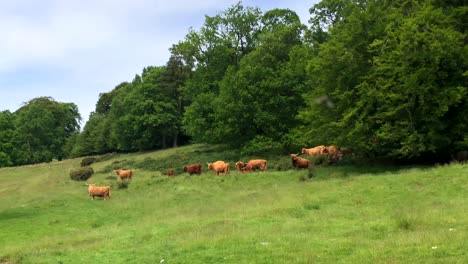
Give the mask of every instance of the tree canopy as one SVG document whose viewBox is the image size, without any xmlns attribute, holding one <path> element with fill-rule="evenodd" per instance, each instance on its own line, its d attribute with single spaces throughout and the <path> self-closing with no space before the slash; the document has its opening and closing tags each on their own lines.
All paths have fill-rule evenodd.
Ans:
<svg viewBox="0 0 468 264">
<path fill-rule="evenodd" d="M 245 6 L 240 2 L 213 16 L 205 16 L 205 22 L 200 29 L 190 29 L 184 39 L 170 47 L 170 57 L 164 66 L 147 66 L 129 82 L 122 82 L 109 92 L 100 94 L 95 109 L 81 132 L 79 126 L 80 116 L 74 103 L 59 103 L 48 97 L 35 98 L 13 113 L 8 111 L 0 112 L 0 166 L 11 166 L 114 151 L 136 151 L 173 147 L 190 142 L 223 143 L 240 149 L 247 154 L 268 151 L 297 151 L 299 147 L 334 144 L 352 149 L 364 158 L 382 158 L 401 161 L 440 161 L 450 159 L 455 152 L 468 149 L 468 69 L 467 6 L 461 1 L 418 0 L 390 1 L 366 0 L 324 0 L 310 8 L 309 26 L 302 24 L 296 12 L 288 9 L 274 9 L 263 12 L 258 8 Z"/>
</svg>

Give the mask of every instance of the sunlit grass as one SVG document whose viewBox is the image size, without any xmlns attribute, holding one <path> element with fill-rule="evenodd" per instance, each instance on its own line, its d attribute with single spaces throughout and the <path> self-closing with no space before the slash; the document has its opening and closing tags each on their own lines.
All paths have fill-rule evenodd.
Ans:
<svg viewBox="0 0 468 264">
<path fill-rule="evenodd" d="M 310 180 L 307 171 L 270 171 L 245 174 L 234 172 L 227 176 L 216 176 L 204 166 L 202 176 L 179 175 L 173 178 L 162 176 L 160 171 L 137 169 L 127 188 L 119 188 L 115 172 L 104 169 L 117 160 L 137 162 L 150 158 L 154 160 L 188 155 L 191 162 L 197 159 L 196 153 L 204 159 L 215 160 L 217 153 L 194 152 L 203 146 L 196 145 L 171 150 L 138 154 L 118 154 L 108 160 L 91 164 L 96 173 L 87 181 L 99 184 L 110 184 L 114 186 L 110 200 L 90 200 L 83 182 L 70 181 L 69 170 L 80 166 L 81 159 L 39 165 L 0 169 L 0 260 L 15 263 L 97 263 L 160 263 L 164 258 L 164 263 L 431 263 L 465 263 L 468 258 L 466 251 L 468 228 L 467 209 L 468 165 L 457 164 L 446 166 L 419 168 L 359 168 L 348 166 L 318 167 Z"/>
</svg>

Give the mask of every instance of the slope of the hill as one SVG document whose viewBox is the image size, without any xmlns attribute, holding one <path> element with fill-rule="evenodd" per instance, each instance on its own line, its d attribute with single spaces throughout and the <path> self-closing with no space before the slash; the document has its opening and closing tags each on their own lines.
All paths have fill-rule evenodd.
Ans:
<svg viewBox="0 0 468 264">
<path fill-rule="evenodd" d="M 239 158 L 236 154 L 198 145 L 141 154 L 123 154 L 109 155 L 91 165 L 96 173 L 87 182 L 113 185 L 111 200 L 89 199 L 84 182 L 70 181 L 69 171 L 80 166 L 81 159 L 28 166 L 0 169 L 0 263 L 411 263 L 466 263 L 468 243 L 468 164 L 456 164 L 427 168 L 361 168 L 342 166 L 316 168 L 312 179 L 308 180 L 308 171 L 287 170 L 288 155 L 270 162 L 268 171 L 243 174 L 234 171 L 228 176 L 215 176 L 212 171 L 207 171 L 205 162 L 225 159 L 232 162 Z M 119 189 L 114 169 L 118 167 L 135 168 L 133 180 L 126 189 Z M 202 176 L 190 176 L 182 173 L 181 164 L 199 162 L 203 164 Z M 161 175 L 161 171 L 173 166 L 179 175 L 171 179 Z"/>
</svg>

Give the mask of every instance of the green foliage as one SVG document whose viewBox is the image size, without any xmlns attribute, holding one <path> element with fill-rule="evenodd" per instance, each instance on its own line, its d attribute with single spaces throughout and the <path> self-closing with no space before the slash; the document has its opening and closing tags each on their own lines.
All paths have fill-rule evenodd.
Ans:
<svg viewBox="0 0 468 264">
<path fill-rule="evenodd" d="M 241 150 L 241 154 L 245 156 L 252 155 L 260 154 L 267 155 L 273 153 L 279 153 L 282 151 L 283 147 L 281 143 L 279 142 L 263 136 L 257 136 L 251 140 L 246 144 L 244 146 Z"/>
<path fill-rule="evenodd" d="M 0 114 L 0 167 L 4 167 L 11 166 L 15 164 L 14 156 L 12 156 L 14 152 L 14 148 L 13 139 L 15 131 L 14 121 L 15 115 L 8 111 L 2 111 Z"/>
<path fill-rule="evenodd" d="M 72 103 L 63 103 L 57 102 L 49 97 L 40 97 L 31 100 L 25 104 L 13 114 L 5 112 L 0 113 L 0 152 L 4 152 L 3 165 L 20 165 L 52 161 L 54 159 L 60 160 L 70 154 L 64 147 L 69 138 L 76 134 L 80 127 L 79 122 L 81 118 L 76 105 Z"/>
<path fill-rule="evenodd" d="M 86 167 L 82 167 L 74 170 L 71 170 L 69 174 L 71 179 L 77 181 L 85 181 L 89 179 L 94 173 L 94 171 L 91 167 L 87 166 Z"/>
<path fill-rule="evenodd" d="M 83 159 L 82 159 L 81 163 L 80 163 L 82 167 L 91 165 L 92 164 L 97 161 L 97 158 L 93 157 L 87 157 Z"/>
<path fill-rule="evenodd" d="M 58 103 L 47 97 L 33 99 L 13 114 L 7 111 L 0 113 L 0 166 L 18 165 L 113 152 L 131 152 L 172 147 L 191 142 L 227 145 L 243 155 L 272 152 L 296 152 L 303 147 L 332 144 L 356 150 L 356 156 L 349 163 L 387 159 L 391 162 L 448 162 L 458 152 L 468 150 L 468 70 L 468 49 L 466 43 L 466 20 L 468 10 L 462 1 L 424 0 L 420 1 L 324 0 L 311 7 L 310 29 L 303 25 L 295 12 L 288 9 L 272 9 L 263 13 L 259 8 L 245 6 L 240 2 L 213 16 L 207 16 L 201 29 L 190 29 L 184 39 L 170 48 L 171 56 L 164 67 L 148 66 L 130 82 L 121 83 L 108 93 L 102 93 L 82 132 L 79 132 L 79 115 L 75 105 Z"/>
<path fill-rule="evenodd" d="M 117 183 L 117 188 L 120 189 L 128 189 L 129 184 L 130 184 L 129 180 L 119 180 Z"/>
<path fill-rule="evenodd" d="M 466 58 L 467 50 L 464 44 L 464 35 L 459 29 L 460 22 L 456 9 L 444 9 L 435 7 L 431 2 L 391 2 L 374 1 L 338 4 L 341 1 L 323 1 L 314 12 L 318 15 L 316 22 L 323 18 L 330 27 L 328 33 L 329 39 L 320 45 L 317 57 L 311 60 L 308 67 L 309 83 L 314 89 L 307 94 L 309 107 L 303 110 L 298 117 L 306 124 L 298 128 L 294 135 L 303 135 L 297 141 L 310 145 L 327 144 L 336 144 L 342 146 L 350 146 L 368 157 L 383 157 L 399 160 L 436 159 L 447 158 L 457 150 L 465 149 L 467 116 L 463 114 L 467 108 L 468 94 L 464 70 L 468 64 Z M 331 104 L 322 104 L 322 98 L 326 98 Z"/>
</svg>

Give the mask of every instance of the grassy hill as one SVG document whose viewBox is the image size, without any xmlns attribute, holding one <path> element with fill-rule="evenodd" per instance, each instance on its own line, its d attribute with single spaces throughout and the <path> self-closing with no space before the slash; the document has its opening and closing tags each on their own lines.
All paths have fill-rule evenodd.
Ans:
<svg viewBox="0 0 468 264">
<path fill-rule="evenodd" d="M 37 165 L 0 169 L 0 263 L 434 263 L 468 263 L 468 165 L 464 164 L 419 168 L 398 168 L 337 166 L 316 168 L 312 179 L 308 180 L 308 171 L 290 171 L 288 155 L 269 159 L 269 171 L 243 174 L 234 171 L 228 176 L 215 176 L 213 172 L 206 170 L 206 163 L 222 158 L 232 162 L 241 157 L 236 153 L 200 145 L 194 145 L 175 149 L 147 153 L 106 155 L 101 161 L 91 165 L 96 173 L 89 179 L 90 183 L 113 185 L 111 200 L 89 199 L 84 182 L 70 181 L 69 171 L 80 166 L 81 159 L 76 159 Z M 134 168 L 134 179 L 125 190 L 117 188 L 117 178 L 113 171 L 116 167 Z M 199 161 L 204 165 L 201 177 L 182 174 L 182 165 Z M 174 178 L 161 176 L 161 172 L 173 166 L 179 175 Z"/>
</svg>

